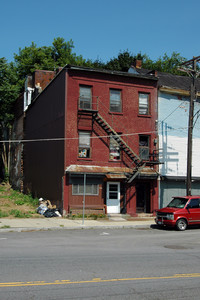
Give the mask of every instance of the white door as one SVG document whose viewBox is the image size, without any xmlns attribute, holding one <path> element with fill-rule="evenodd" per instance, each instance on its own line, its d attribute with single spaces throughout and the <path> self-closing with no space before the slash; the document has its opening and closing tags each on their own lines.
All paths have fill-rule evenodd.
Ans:
<svg viewBox="0 0 200 300">
<path fill-rule="evenodd" d="M 107 182 L 107 213 L 120 213 L 120 182 Z"/>
</svg>

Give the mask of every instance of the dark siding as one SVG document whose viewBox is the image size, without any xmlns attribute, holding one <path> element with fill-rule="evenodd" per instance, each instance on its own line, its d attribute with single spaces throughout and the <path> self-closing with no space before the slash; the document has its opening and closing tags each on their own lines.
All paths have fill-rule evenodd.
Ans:
<svg viewBox="0 0 200 300">
<path fill-rule="evenodd" d="M 25 140 L 37 140 L 30 142 L 26 142 L 24 146 L 24 184 L 25 192 L 32 192 L 34 196 L 46 198 L 50 200 L 60 208 L 62 207 L 62 178 L 64 174 L 64 140 L 58 141 L 36 141 L 39 139 L 45 139 L 64 138 L 64 123 L 65 101 L 65 73 L 63 72 L 56 78 L 51 83 L 48 88 L 44 90 L 30 107 L 27 112 L 25 122 Z"/>
</svg>

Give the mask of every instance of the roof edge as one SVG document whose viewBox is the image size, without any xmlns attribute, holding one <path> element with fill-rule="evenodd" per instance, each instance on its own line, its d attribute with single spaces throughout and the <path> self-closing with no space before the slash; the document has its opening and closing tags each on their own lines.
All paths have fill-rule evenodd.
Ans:
<svg viewBox="0 0 200 300">
<path fill-rule="evenodd" d="M 114 71 L 103 69 L 98 69 L 86 67 L 78 66 L 68 64 L 63 68 L 66 69 L 72 70 L 85 71 L 92 72 L 105 74 L 114 75 L 122 76 L 132 78 L 139 78 L 151 80 L 156 81 L 158 81 L 158 79 L 157 77 L 152 75 L 134 74 L 126 72 L 118 71 Z"/>
</svg>

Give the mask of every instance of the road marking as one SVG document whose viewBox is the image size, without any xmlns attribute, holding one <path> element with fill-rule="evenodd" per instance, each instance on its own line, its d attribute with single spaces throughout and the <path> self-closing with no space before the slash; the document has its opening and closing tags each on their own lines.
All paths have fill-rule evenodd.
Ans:
<svg viewBox="0 0 200 300">
<path fill-rule="evenodd" d="M 130 278 L 122 278 L 108 279 L 94 278 L 91 280 L 80 281 L 60 280 L 56 280 L 53 282 L 38 281 L 26 282 L 10 282 L 0 283 L 0 288 L 3 287 L 15 287 L 34 286 L 40 286 L 55 285 L 74 284 L 96 283 L 113 282 L 132 281 L 150 280 L 165 279 L 171 279 L 190 278 L 195 278 L 200 277 L 200 273 L 193 273 L 189 274 L 176 274 L 169 276 L 152 277 Z"/>
</svg>

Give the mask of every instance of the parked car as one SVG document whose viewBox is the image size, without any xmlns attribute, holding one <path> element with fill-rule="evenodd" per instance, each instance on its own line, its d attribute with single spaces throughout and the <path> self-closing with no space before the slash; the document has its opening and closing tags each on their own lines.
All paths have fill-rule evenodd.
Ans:
<svg viewBox="0 0 200 300">
<path fill-rule="evenodd" d="M 172 227 L 172 226 L 177 228 L 177 230 L 184 231 L 187 227 L 189 225 L 193 225 L 200 224 L 200 195 L 198 196 L 173 197 L 173 199 L 166 207 L 156 211 L 156 217 L 155 221 L 157 225 L 162 226 L 168 226 Z"/>
</svg>

